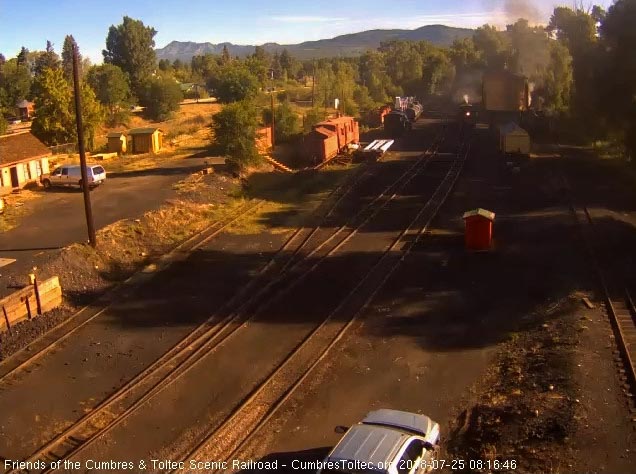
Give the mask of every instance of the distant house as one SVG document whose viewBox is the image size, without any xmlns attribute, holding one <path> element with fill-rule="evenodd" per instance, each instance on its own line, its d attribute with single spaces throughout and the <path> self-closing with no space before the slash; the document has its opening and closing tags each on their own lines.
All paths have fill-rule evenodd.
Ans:
<svg viewBox="0 0 636 474">
<path fill-rule="evenodd" d="M 204 85 L 193 83 L 180 83 L 179 86 L 184 97 L 187 98 L 192 98 L 197 99 L 201 97 L 204 97 L 207 92 L 206 86 Z"/>
<path fill-rule="evenodd" d="M 189 92 L 194 92 L 196 85 L 197 84 L 191 83 L 180 83 L 179 86 L 183 94 L 184 93 L 185 94 Z"/>
<path fill-rule="evenodd" d="M 4 194 L 23 187 L 29 183 L 38 182 L 40 176 L 49 172 L 49 159 L 51 152 L 49 148 L 29 132 L 10 135 L 0 136 L 0 194 Z"/>
<path fill-rule="evenodd" d="M 26 100 L 22 100 L 16 104 L 16 114 L 19 119 L 25 121 L 32 119 L 34 112 L 34 103 Z"/>
<path fill-rule="evenodd" d="M 157 153 L 163 147 L 163 133 L 159 128 L 151 127 L 146 128 L 141 128 L 131 129 L 128 133 L 132 138 L 132 153 Z"/>
<path fill-rule="evenodd" d="M 126 136 L 124 132 L 111 132 L 107 134 L 107 151 L 110 153 L 117 153 L 121 154 L 126 153 L 127 149 L 127 140 Z"/>
</svg>

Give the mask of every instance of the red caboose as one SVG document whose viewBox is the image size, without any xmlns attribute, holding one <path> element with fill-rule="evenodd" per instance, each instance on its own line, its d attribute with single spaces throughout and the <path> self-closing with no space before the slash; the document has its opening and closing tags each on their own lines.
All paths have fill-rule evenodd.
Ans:
<svg viewBox="0 0 636 474">
<path fill-rule="evenodd" d="M 338 146 L 339 150 L 343 150 L 349 143 L 357 143 L 359 140 L 359 130 L 357 122 L 351 117 L 346 116 L 330 119 L 319 123 L 314 127 L 323 127 L 332 131 L 335 132 L 338 138 Z"/>
<path fill-rule="evenodd" d="M 335 131 L 328 128 L 316 125 L 312 131 L 304 138 L 304 145 L 306 153 L 313 164 L 316 164 L 327 161 L 337 155 L 339 150 L 338 143 L 338 137 Z"/>
<path fill-rule="evenodd" d="M 347 147 L 348 144 L 359 143 L 359 124 L 351 117 L 339 117 L 320 122 L 313 126 L 313 130 L 305 138 L 305 150 L 312 161 L 319 160 L 324 162 L 332 158 Z"/>
</svg>

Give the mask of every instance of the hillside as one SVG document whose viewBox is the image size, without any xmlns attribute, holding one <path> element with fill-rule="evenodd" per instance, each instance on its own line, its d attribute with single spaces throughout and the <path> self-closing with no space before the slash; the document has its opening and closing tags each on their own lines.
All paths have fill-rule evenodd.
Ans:
<svg viewBox="0 0 636 474">
<path fill-rule="evenodd" d="M 414 30 L 393 29 L 389 30 L 371 30 L 314 41 L 309 41 L 297 44 L 282 45 L 277 43 L 267 43 L 262 46 L 269 52 L 281 51 L 285 48 L 294 56 L 300 59 L 309 59 L 317 57 L 348 56 L 356 56 L 367 50 L 378 48 L 381 42 L 400 39 L 416 41 L 425 40 L 435 44 L 445 46 L 451 44 L 456 37 L 460 39 L 473 35 L 473 29 L 457 28 L 440 25 L 427 25 Z M 158 59 L 190 61 L 191 57 L 208 53 L 215 54 L 220 54 L 226 45 L 231 55 L 243 57 L 254 52 L 255 45 L 237 45 L 227 42 L 217 44 L 173 41 L 164 47 L 156 50 Z"/>
</svg>

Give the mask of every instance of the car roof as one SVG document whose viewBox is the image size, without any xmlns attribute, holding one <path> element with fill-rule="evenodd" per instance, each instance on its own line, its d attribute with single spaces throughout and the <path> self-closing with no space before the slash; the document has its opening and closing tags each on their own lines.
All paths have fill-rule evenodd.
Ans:
<svg viewBox="0 0 636 474">
<path fill-rule="evenodd" d="M 60 165 L 59 168 L 79 168 L 82 166 L 78 165 Z M 99 166 L 100 167 L 102 167 L 102 165 L 98 164 L 90 164 L 90 163 L 86 165 L 87 168 L 91 168 Z"/>
<path fill-rule="evenodd" d="M 411 432 L 426 437 L 433 428 L 435 424 L 428 416 L 398 410 L 388 409 L 381 409 L 370 412 L 362 421 L 363 424 L 372 424 L 393 427 Z"/>
<path fill-rule="evenodd" d="M 328 460 L 331 461 L 357 461 L 377 466 L 385 465 L 394 459 L 400 448 L 411 435 L 404 432 L 386 427 L 362 424 L 357 424 L 350 428 L 330 454 Z"/>
</svg>

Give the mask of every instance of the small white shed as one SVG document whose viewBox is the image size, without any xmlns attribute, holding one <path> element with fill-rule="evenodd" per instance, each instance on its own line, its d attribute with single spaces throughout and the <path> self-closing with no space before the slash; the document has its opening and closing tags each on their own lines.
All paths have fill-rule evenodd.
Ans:
<svg viewBox="0 0 636 474">
<path fill-rule="evenodd" d="M 528 155 L 530 154 L 530 138 L 528 133 L 514 122 L 509 123 L 499 127 L 499 142 L 500 150 L 504 153 L 512 153 Z"/>
</svg>

